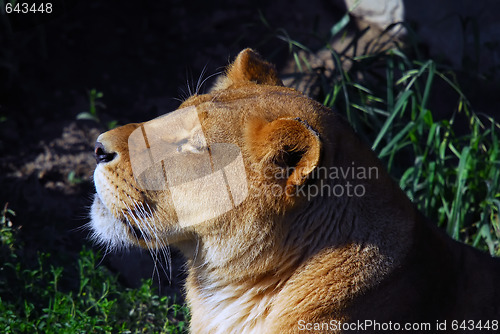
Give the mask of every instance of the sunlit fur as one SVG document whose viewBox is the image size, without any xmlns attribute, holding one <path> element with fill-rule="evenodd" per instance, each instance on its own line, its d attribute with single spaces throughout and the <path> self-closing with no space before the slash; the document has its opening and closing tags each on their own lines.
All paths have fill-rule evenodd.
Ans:
<svg viewBox="0 0 500 334">
<path fill-rule="evenodd" d="M 139 124 L 130 124 L 102 134 L 98 140 L 108 152 L 117 153 L 111 161 L 98 163 L 95 173 L 96 195 L 91 213 L 94 238 L 111 250 L 137 244 L 148 249 L 156 260 L 163 262 L 169 258 L 168 245 L 178 247 L 188 258 L 187 298 L 192 314 L 190 327 L 192 333 L 298 333 L 300 321 L 315 323 L 364 320 L 412 322 L 452 319 L 499 319 L 498 263 L 488 257 L 450 240 L 425 220 L 386 172 L 375 156 L 341 117 L 296 91 L 282 86 L 274 67 L 249 48 L 240 54 L 208 94 L 191 96 L 179 108 L 195 106 L 208 143 L 229 143 L 239 146 L 243 157 L 248 185 L 248 197 L 237 207 L 214 219 L 184 228 L 179 226 L 169 190 L 149 191 L 139 188 L 132 174 L 126 139 Z M 330 186 L 347 181 L 366 189 L 364 196 L 308 196 L 296 191 L 323 182 Z M 378 178 L 358 179 L 348 176 L 341 180 L 313 175 L 321 168 L 354 166 L 378 169 Z M 268 170 L 292 171 L 279 177 Z M 187 193 L 182 201 L 192 203 Z"/>
</svg>

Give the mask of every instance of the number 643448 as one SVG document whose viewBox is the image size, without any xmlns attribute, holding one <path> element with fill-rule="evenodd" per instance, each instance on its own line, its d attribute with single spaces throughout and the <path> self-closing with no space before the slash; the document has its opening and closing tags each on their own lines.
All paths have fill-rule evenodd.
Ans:
<svg viewBox="0 0 500 334">
<path fill-rule="evenodd" d="M 52 13 L 53 9 L 52 3 L 48 2 L 49 3 L 44 3 L 32 4 L 24 2 L 18 2 L 14 4 L 7 2 L 5 5 L 5 11 L 7 14 L 16 13 L 28 14 L 29 13 L 45 13 L 49 14 Z"/>
</svg>

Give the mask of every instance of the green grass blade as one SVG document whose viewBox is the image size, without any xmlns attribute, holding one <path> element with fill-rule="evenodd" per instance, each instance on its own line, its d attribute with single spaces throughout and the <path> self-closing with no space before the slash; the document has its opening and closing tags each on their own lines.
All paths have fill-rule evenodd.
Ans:
<svg viewBox="0 0 500 334">
<path fill-rule="evenodd" d="M 332 38 L 334 37 L 348 25 L 350 21 L 350 17 L 349 13 L 346 13 L 341 19 L 340 21 L 333 25 L 331 29 L 330 30 L 330 38 Z"/>
<path fill-rule="evenodd" d="M 389 128 L 393 123 L 400 110 L 404 110 L 409 98 L 413 93 L 412 91 L 404 91 L 400 97 L 397 101 L 394 110 L 391 114 L 387 119 L 375 140 L 372 146 L 372 150 L 376 150 L 376 149 L 380 142 L 386 135 L 386 134 L 389 129 Z"/>
<path fill-rule="evenodd" d="M 452 205 L 451 212 L 451 219 L 448 224 L 447 230 L 450 236 L 451 236 L 455 239 L 458 239 L 461 222 L 460 217 L 461 219 L 462 198 L 466 190 L 465 182 L 466 182 L 468 174 L 467 166 L 469 158 L 470 147 L 466 146 L 462 150 L 460 156 L 459 164 L 457 174 L 456 188 L 455 193 L 455 198 Z"/>
</svg>

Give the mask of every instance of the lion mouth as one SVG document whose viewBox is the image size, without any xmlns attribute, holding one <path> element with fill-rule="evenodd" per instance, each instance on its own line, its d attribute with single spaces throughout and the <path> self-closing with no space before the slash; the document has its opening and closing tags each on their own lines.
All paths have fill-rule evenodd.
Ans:
<svg viewBox="0 0 500 334">
<path fill-rule="evenodd" d="M 122 214 L 118 216 L 113 215 L 112 210 L 106 204 L 102 199 L 98 191 L 95 198 L 107 211 L 107 215 L 111 216 L 115 216 L 115 224 L 119 222 L 121 223 L 128 233 L 130 237 L 135 239 L 139 241 L 150 241 L 154 238 L 150 235 L 145 227 L 142 228 L 131 222 L 139 220 L 141 221 L 145 220 L 137 210 L 128 208 L 127 213 L 122 211 Z M 144 224 L 146 227 L 147 223 Z"/>
</svg>

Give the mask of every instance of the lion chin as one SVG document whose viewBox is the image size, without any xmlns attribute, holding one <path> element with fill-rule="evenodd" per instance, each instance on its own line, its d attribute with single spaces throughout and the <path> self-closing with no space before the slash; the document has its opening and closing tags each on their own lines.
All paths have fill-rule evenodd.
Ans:
<svg viewBox="0 0 500 334">
<path fill-rule="evenodd" d="M 297 91 L 283 86 L 274 67 L 249 48 L 241 52 L 208 94 L 190 96 L 176 111 L 147 122 L 123 126 L 99 135 L 95 149 L 97 164 L 94 176 L 96 193 L 91 210 L 91 223 L 94 239 L 113 250 L 135 245 L 153 250 L 171 246 L 178 247 L 188 258 L 187 298 L 192 314 L 190 328 L 192 333 L 242 333 L 357 332 L 356 323 L 371 324 L 365 332 L 378 332 L 374 325 L 430 324 L 429 332 L 437 332 L 436 323 L 453 320 L 498 321 L 500 314 L 500 266 L 499 261 L 452 240 L 427 221 L 392 180 L 376 157 L 340 116 Z M 444 331 L 453 332 L 449 323 Z"/>
</svg>

